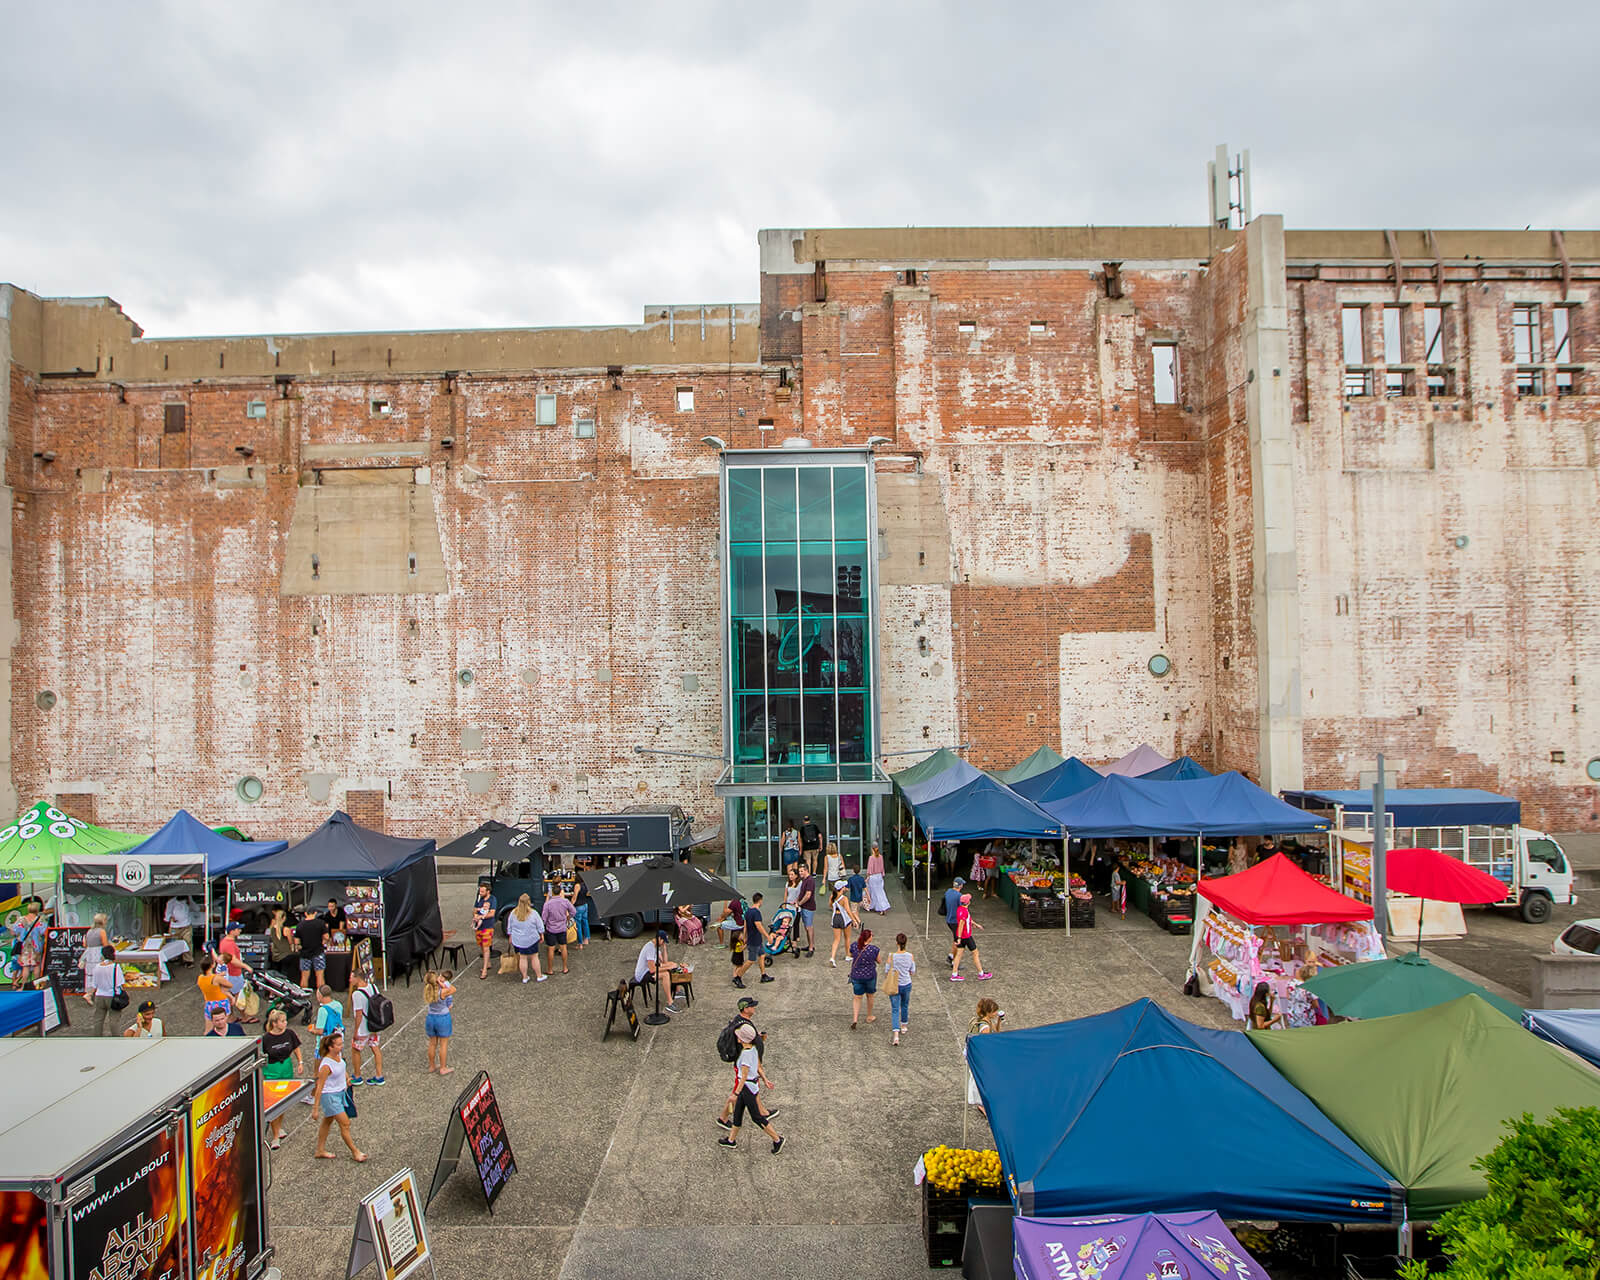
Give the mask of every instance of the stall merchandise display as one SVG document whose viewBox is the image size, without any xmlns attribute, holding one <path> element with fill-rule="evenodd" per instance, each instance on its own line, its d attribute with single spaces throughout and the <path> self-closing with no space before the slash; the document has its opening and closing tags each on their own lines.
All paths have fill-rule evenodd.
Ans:
<svg viewBox="0 0 1600 1280">
<path fill-rule="evenodd" d="M 1235 1020 L 1245 1021 L 1256 984 L 1266 982 L 1284 1025 L 1294 1027 L 1313 1026 L 1325 1020 L 1317 1000 L 1301 986 L 1322 967 L 1382 958 L 1382 945 L 1369 921 L 1308 926 L 1252 926 L 1215 907 L 1207 914 L 1200 941 L 1211 957 L 1204 966 L 1216 992 Z"/>
<path fill-rule="evenodd" d="M 1184 860 L 1168 856 L 1143 854 L 1135 857 L 1121 856 L 1117 859 L 1126 885 L 1130 904 L 1147 915 L 1160 926 L 1175 934 L 1187 934 L 1192 928 L 1195 913 L 1194 894 L 1196 869 Z"/>
<path fill-rule="evenodd" d="M 923 1193 L 921 1223 L 930 1267 L 944 1267 L 960 1265 L 972 1199 L 999 1199 L 1004 1196 L 1003 1177 L 998 1152 L 951 1148 L 941 1145 L 926 1152 L 919 1160 L 913 1178 L 921 1183 Z"/>
</svg>

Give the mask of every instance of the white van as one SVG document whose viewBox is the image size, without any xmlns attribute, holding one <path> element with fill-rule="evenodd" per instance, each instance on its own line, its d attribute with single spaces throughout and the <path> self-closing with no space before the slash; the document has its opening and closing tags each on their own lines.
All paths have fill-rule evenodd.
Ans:
<svg viewBox="0 0 1600 1280">
<path fill-rule="evenodd" d="M 1575 904 L 1574 874 L 1564 849 L 1546 833 L 1521 826 L 1519 801 L 1478 790 L 1431 789 L 1390 789 L 1385 797 L 1389 848 L 1427 847 L 1459 858 L 1507 884 L 1506 898 L 1494 906 L 1518 908 L 1524 922 L 1537 923 L 1550 919 L 1554 904 Z M 1335 832 L 1369 843 L 1373 835 L 1371 791 L 1305 791 L 1284 793 L 1285 800 L 1301 808 L 1331 812 Z"/>
</svg>

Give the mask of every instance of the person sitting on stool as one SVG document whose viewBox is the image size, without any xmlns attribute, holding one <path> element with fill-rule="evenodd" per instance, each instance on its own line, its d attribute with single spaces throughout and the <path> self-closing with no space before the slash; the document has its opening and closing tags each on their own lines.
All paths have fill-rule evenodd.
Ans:
<svg viewBox="0 0 1600 1280">
<path fill-rule="evenodd" d="M 673 996 L 671 975 L 675 972 L 689 975 L 693 970 L 670 960 L 667 955 L 668 932 L 664 929 L 658 929 L 654 940 L 646 942 L 639 954 L 634 975 L 634 983 L 642 988 L 654 982 L 667 1001 L 661 1011 L 672 1015 L 681 1011 Z"/>
</svg>

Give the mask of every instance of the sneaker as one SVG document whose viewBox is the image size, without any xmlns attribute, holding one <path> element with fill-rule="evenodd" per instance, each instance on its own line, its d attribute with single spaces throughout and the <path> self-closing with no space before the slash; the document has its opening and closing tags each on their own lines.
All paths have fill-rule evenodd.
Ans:
<svg viewBox="0 0 1600 1280">
<path fill-rule="evenodd" d="M 773 982 L 775 979 L 769 974 L 763 974 L 760 979 L 760 983 L 766 983 Z"/>
<path fill-rule="evenodd" d="M 349 1086 L 352 1088 L 366 1083 L 365 1079 L 358 1077 L 351 1077 L 349 1081 Z"/>
<path fill-rule="evenodd" d="M 966 980 L 963 975 L 952 974 L 949 980 L 953 982 Z"/>
<path fill-rule="evenodd" d="M 662 1006 L 662 1012 L 669 1015 L 673 1015 L 681 1012 L 681 1007 L 674 1001 Z"/>
<path fill-rule="evenodd" d="M 744 989 L 745 985 L 741 977 L 735 976 L 732 980 L 732 985 L 740 989 Z"/>
<path fill-rule="evenodd" d="M 727 1137 L 719 1138 L 717 1145 L 727 1148 L 736 1148 L 737 1142 Z"/>
<path fill-rule="evenodd" d="M 766 1116 L 769 1121 L 778 1118 L 781 1113 L 778 1108 L 772 1108 L 766 1112 Z"/>
<path fill-rule="evenodd" d="M 778 1154 L 782 1149 L 786 1141 L 785 1137 L 781 1136 L 772 1143 L 771 1151 L 774 1155 Z"/>
<path fill-rule="evenodd" d="M 538 984 L 548 980 L 549 975 L 541 975 L 535 980 Z"/>
<path fill-rule="evenodd" d="M 526 984 L 530 982 L 530 977 L 524 976 L 521 980 L 521 984 Z"/>
<path fill-rule="evenodd" d="M 368 1079 L 366 1083 L 370 1085 L 384 1085 L 386 1082 L 386 1077 L 382 1076 L 376 1076 Z"/>
<path fill-rule="evenodd" d="M 976 975 L 979 980 L 985 980 L 989 979 L 993 976 L 991 972 L 981 972 Z"/>
<path fill-rule="evenodd" d="M 726 1131 L 730 1131 L 732 1127 L 731 1121 L 720 1117 L 715 1120 L 716 1125 Z"/>
</svg>

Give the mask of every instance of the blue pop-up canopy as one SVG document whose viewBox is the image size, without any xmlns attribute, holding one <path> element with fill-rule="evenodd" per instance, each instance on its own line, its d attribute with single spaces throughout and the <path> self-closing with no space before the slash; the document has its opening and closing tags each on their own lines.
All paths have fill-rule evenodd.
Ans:
<svg viewBox="0 0 1600 1280">
<path fill-rule="evenodd" d="M 1066 799 L 1102 782 L 1104 776 L 1075 756 L 1045 772 L 1010 784 L 1012 789 L 1037 804 Z"/>
<path fill-rule="evenodd" d="M 1385 807 L 1391 821 L 1396 828 L 1441 827 L 1472 825 L 1507 826 L 1520 824 L 1520 802 L 1514 798 L 1479 789 L 1451 788 L 1386 789 Z M 1282 794 L 1288 803 L 1302 809 L 1330 809 L 1336 806 L 1352 813 L 1371 813 L 1374 799 L 1370 790 L 1320 790 L 1316 791 L 1287 791 Z"/>
<path fill-rule="evenodd" d="M 978 777 L 960 789 L 930 800 L 912 803 L 918 825 L 934 839 L 948 841 L 985 838 L 1034 838 L 1057 839 L 1061 837 L 1061 825 L 1041 808 L 988 775 L 979 773 Z"/>
<path fill-rule="evenodd" d="M 1540 1037 L 1565 1048 L 1583 1058 L 1595 1067 L 1600 1068 L 1600 1010 L 1573 1009 L 1569 1010 L 1529 1010 L 1523 1016 L 1523 1023 Z"/>
<path fill-rule="evenodd" d="M 1340 1222 L 1396 1220 L 1404 1200 L 1399 1186 L 1238 1033 L 1201 1029 L 1142 999 L 1107 1013 L 1063 1023 L 969 1038 L 967 1051 L 1018 1213 L 1045 1216 L 1214 1211 L 1224 1217 Z M 1209 1120 L 1197 1121 L 1193 1106 L 1201 1098 Z"/>
<path fill-rule="evenodd" d="M 288 847 L 283 840 L 243 842 L 220 834 L 181 808 L 165 825 L 141 843 L 123 852 L 121 857 L 150 858 L 203 857 L 208 877 L 222 876 L 241 863 L 281 852 Z"/>
<path fill-rule="evenodd" d="M 952 793 L 987 775 L 964 759 L 947 752 L 948 760 L 938 772 L 900 783 L 900 789 L 910 803 L 914 805 L 939 798 Z M 897 774 L 893 780 L 900 782 Z"/>
<path fill-rule="evenodd" d="M 1237 773 L 1231 772 L 1185 781 L 1154 782 L 1146 778 L 1107 777 L 1092 788 L 1061 801 L 1045 803 L 1042 807 L 1064 825 L 1073 838 L 1163 836 L 1228 836 L 1325 830 L 1328 821 L 1278 800 Z"/>
<path fill-rule="evenodd" d="M 1180 758 L 1140 776 L 1149 781 L 1183 781 L 1211 777 L 1211 773 L 1190 757 L 1186 755 Z"/>
</svg>

